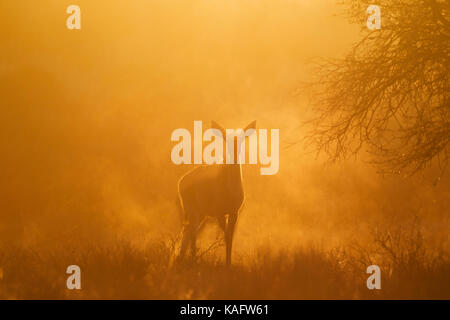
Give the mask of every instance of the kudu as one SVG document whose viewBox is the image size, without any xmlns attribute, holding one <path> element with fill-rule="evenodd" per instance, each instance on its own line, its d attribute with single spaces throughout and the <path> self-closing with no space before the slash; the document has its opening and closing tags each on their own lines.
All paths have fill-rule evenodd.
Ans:
<svg viewBox="0 0 450 320">
<path fill-rule="evenodd" d="M 224 233 L 226 248 L 226 264 L 231 265 L 232 242 L 239 211 L 244 201 L 244 194 L 242 181 L 241 152 L 242 143 L 245 142 L 246 137 L 256 133 L 256 120 L 245 128 L 227 136 L 227 132 L 213 120 L 212 128 L 220 131 L 221 135 L 217 135 L 222 138 L 226 147 L 225 155 L 234 161 L 225 161 L 221 164 L 203 165 L 193 169 L 180 178 L 178 185 L 179 202 L 184 217 L 181 248 L 179 258 L 183 260 L 189 243 L 191 247 L 191 254 L 195 259 L 197 234 L 201 229 L 207 217 L 215 218 Z M 243 155 L 245 157 L 245 148 Z"/>
</svg>

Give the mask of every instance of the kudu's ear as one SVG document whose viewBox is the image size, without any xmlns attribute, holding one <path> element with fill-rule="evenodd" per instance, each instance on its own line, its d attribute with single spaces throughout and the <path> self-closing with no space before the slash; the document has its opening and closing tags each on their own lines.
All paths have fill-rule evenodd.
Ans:
<svg viewBox="0 0 450 320">
<path fill-rule="evenodd" d="M 243 130 L 245 131 L 249 129 L 252 129 L 256 130 L 256 120 L 252 122 Z"/>
<path fill-rule="evenodd" d="M 222 135 L 222 138 L 225 139 L 226 137 L 226 130 L 220 125 L 216 122 L 214 121 L 211 122 L 211 127 L 212 129 L 216 129 L 220 131 Z"/>
</svg>

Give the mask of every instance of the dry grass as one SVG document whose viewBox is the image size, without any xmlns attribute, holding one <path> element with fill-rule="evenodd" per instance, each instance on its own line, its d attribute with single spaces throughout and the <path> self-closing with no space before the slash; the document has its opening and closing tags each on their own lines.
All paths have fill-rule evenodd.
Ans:
<svg viewBox="0 0 450 320">
<path fill-rule="evenodd" d="M 373 232 L 374 241 L 364 247 L 356 243 L 352 245 L 327 251 L 311 247 L 289 252 L 275 253 L 262 249 L 253 257 L 237 257 L 235 264 L 228 269 L 214 252 L 205 254 L 195 262 L 178 263 L 169 267 L 174 247 L 165 241 L 151 243 L 140 249 L 125 241 L 117 241 L 116 245 L 63 247 L 45 251 L 3 245 L 0 251 L 0 298 L 5 299 L 227 299 L 425 299 L 450 299 L 450 263 L 444 247 L 431 249 L 426 247 L 418 226 L 407 226 Z M 69 264 L 78 264 L 82 271 L 82 291 L 72 291 L 65 289 L 66 278 L 65 269 Z M 382 290 L 367 290 L 365 267 L 377 261 L 382 270 Z"/>
</svg>

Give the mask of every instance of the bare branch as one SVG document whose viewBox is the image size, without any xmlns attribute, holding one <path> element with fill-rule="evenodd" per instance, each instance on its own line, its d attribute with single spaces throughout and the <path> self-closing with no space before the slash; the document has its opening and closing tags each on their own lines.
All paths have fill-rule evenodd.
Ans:
<svg viewBox="0 0 450 320">
<path fill-rule="evenodd" d="M 316 118 L 311 121 L 312 129 L 307 139 L 316 145 L 318 152 L 327 154 L 332 162 L 358 153 L 363 149 L 368 151 L 372 156 L 373 163 L 383 172 L 398 173 L 402 172 L 416 173 L 436 161 L 443 172 L 448 164 L 450 133 L 449 73 L 450 69 L 450 0 L 440 1 L 383 0 L 378 2 L 382 9 L 382 30 L 368 31 L 361 41 L 357 43 L 345 58 L 331 61 L 325 61 L 318 66 L 318 77 L 314 84 Z M 369 0 L 348 2 L 350 17 L 353 21 L 359 21 Z"/>
</svg>

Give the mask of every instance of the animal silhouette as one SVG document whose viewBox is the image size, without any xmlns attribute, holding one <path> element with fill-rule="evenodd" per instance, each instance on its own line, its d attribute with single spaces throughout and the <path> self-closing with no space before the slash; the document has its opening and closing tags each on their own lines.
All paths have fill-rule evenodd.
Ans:
<svg viewBox="0 0 450 320">
<path fill-rule="evenodd" d="M 232 242 L 239 211 L 244 201 L 244 194 L 242 178 L 241 151 L 242 144 L 249 135 L 255 134 L 256 126 L 255 120 L 244 129 L 228 135 L 225 129 L 213 121 L 212 127 L 225 142 L 227 157 L 233 159 L 232 163 L 226 161 L 222 164 L 203 165 L 193 169 L 180 178 L 178 185 L 178 191 L 179 201 L 184 218 L 181 245 L 179 258 L 183 259 L 190 244 L 191 254 L 195 260 L 197 235 L 202 228 L 207 217 L 215 218 L 223 231 L 226 247 L 226 264 L 231 265 Z"/>
</svg>

